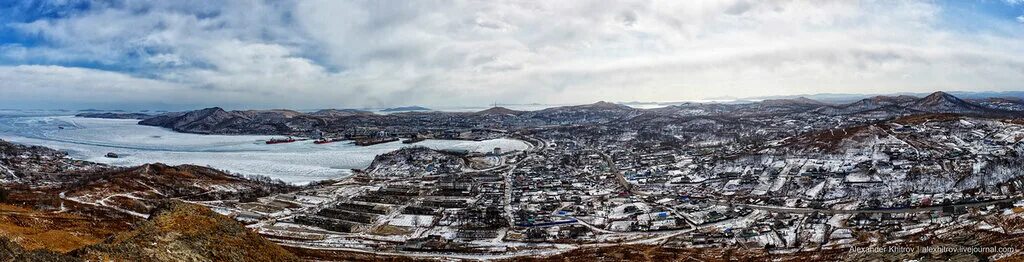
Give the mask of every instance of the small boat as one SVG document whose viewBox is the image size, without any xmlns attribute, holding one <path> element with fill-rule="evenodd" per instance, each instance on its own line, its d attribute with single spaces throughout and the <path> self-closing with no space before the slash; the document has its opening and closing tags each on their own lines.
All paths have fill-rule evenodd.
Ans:
<svg viewBox="0 0 1024 262">
<path fill-rule="evenodd" d="M 287 137 L 289 138 L 281 139 L 273 139 L 266 141 L 266 144 L 274 144 L 289 143 L 296 142 L 297 140 L 291 137 Z"/>
</svg>

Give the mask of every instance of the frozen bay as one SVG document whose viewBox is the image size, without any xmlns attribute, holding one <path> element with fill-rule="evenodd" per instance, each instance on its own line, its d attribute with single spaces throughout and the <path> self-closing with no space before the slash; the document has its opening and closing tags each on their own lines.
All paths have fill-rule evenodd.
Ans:
<svg viewBox="0 0 1024 262">
<path fill-rule="evenodd" d="M 206 135 L 179 133 L 164 128 L 138 125 L 136 120 L 82 118 L 69 116 L 7 116 L 0 117 L 0 139 L 23 144 L 44 146 L 68 152 L 72 158 L 120 166 L 130 166 L 157 162 L 174 165 L 187 164 L 206 166 L 241 174 L 270 176 L 291 183 L 306 183 L 320 180 L 344 177 L 351 173 L 351 169 L 367 167 L 375 156 L 411 145 L 395 142 L 363 147 L 350 144 L 346 141 L 320 145 L 307 141 L 283 144 L 266 145 L 263 141 L 280 136 L 244 136 Z M 526 142 L 512 139 L 495 139 L 482 141 L 442 140 L 425 140 L 414 145 L 438 149 L 456 149 L 483 152 L 499 147 L 505 150 L 522 150 L 530 147 Z M 109 152 L 119 153 L 120 158 L 108 158 L 103 155 Z"/>
</svg>

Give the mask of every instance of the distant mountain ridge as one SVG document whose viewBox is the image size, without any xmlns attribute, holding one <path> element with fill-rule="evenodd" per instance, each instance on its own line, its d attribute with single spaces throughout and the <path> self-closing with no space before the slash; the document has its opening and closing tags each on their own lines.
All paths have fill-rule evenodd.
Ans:
<svg viewBox="0 0 1024 262">
<path fill-rule="evenodd" d="M 996 107 L 987 107 L 974 102 L 962 99 L 948 93 L 939 91 L 920 98 L 908 95 L 892 96 L 877 96 L 866 98 L 847 104 L 827 104 L 814 110 L 818 113 L 830 115 L 849 115 L 867 113 L 883 114 L 888 113 L 901 113 L 905 114 L 917 112 L 924 113 L 952 113 L 972 115 L 1011 115 L 1021 113 Z"/>
<path fill-rule="evenodd" d="M 820 101 L 801 96 L 796 98 L 790 99 L 775 99 L 765 100 L 762 102 L 775 103 L 781 103 L 802 104 L 813 104 L 822 105 L 827 104 L 827 103 Z"/>
<path fill-rule="evenodd" d="M 227 111 L 219 107 L 213 107 L 194 111 L 168 113 L 142 120 L 138 124 L 165 127 L 181 132 L 208 134 L 216 133 L 225 134 L 277 134 L 286 132 L 295 127 L 312 125 L 319 121 L 315 116 L 291 110 L 261 110 Z"/>
<path fill-rule="evenodd" d="M 322 116 L 328 116 L 335 117 L 348 116 L 364 114 L 373 114 L 372 112 L 363 110 L 353 109 L 324 109 L 313 112 L 309 115 Z"/>
<path fill-rule="evenodd" d="M 936 92 L 923 97 L 905 95 L 893 96 L 875 96 L 848 103 L 829 103 L 805 97 L 774 99 L 748 103 L 687 103 L 659 108 L 639 109 L 620 104 L 602 101 L 591 104 L 555 107 L 532 111 L 519 111 L 501 107 L 496 107 L 476 112 L 445 112 L 437 111 L 390 114 L 375 114 L 367 111 L 330 109 L 307 113 L 288 110 L 259 110 L 229 111 L 216 107 L 186 112 L 165 113 L 143 120 L 139 124 L 165 127 L 182 132 L 209 134 L 240 134 L 299 135 L 316 130 L 354 133 L 359 128 L 375 128 L 397 130 L 411 130 L 427 127 L 442 129 L 465 128 L 500 125 L 508 127 L 523 127 L 566 124 L 595 124 L 616 121 L 638 121 L 642 119 L 655 119 L 659 116 L 704 116 L 738 118 L 790 114 L 810 114 L 864 116 L 874 118 L 888 118 L 904 115 L 926 113 L 949 113 L 979 116 L 1019 116 L 1024 114 L 1024 101 L 1011 99 L 966 100 L 945 92 Z"/>
<path fill-rule="evenodd" d="M 114 119 L 144 119 L 152 117 L 154 115 L 143 113 L 116 113 L 112 112 L 92 113 L 80 113 L 75 115 L 76 117 L 91 118 Z"/>
<path fill-rule="evenodd" d="M 391 112 L 410 111 L 430 111 L 431 109 L 425 107 L 417 106 L 406 106 L 402 107 L 397 107 L 382 109 L 381 112 Z"/>
<path fill-rule="evenodd" d="M 165 127 L 180 132 L 204 134 L 249 134 L 272 135 L 303 135 L 317 130 L 334 131 L 363 132 L 359 127 L 380 125 L 386 123 L 419 127 L 430 126 L 438 128 L 472 127 L 483 126 L 512 117 L 528 123 L 600 123 L 638 114 L 640 110 L 623 105 L 603 101 L 585 105 L 554 107 L 536 111 L 519 111 L 498 107 L 473 113 L 432 111 L 408 113 L 382 114 L 356 110 L 322 110 L 308 114 L 290 110 L 261 110 L 227 111 L 219 107 L 215 107 L 192 111 L 165 113 L 140 121 L 141 125 Z M 475 124 L 472 126 L 453 125 L 451 119 L 465 119 L 458 124 Z M 585 116 L 579 121 L 576 116 Z M 431 122 L 423 119 L 435 118 Z"/>
<path fill-rule="evenodd" d="M 493 107 L 488 109 L 476 112 L 475 114 L 488 115 L 517 115 L 522 113 L 525 111 L 519 111 L 510 109 L 503 107 Z"/>
<path fill-rule="evenodd" d="M 877 94 L 828 93 L 791 95 L 765 96 L 737 98 L 733 97 L 719 97 L 713 99 L 724 100 L 752 100 L 750 101 L 781 99 L 790 99 L 803 97 L 819 101 L 838 104 L 850 103 L 864 99 L 878 97 L 912 97 L 916 98 L 926 96 L 932 93 L 904 92 L 899 93 Z M 998 97 L 1007 98 L 1024 98 L 1024 91 L 981 92 L 955 91 L 942 91 L 963 99 L 970 100 Z"/>
<path fill-rule="evenodd" d="M 915 101 L 910 107 L 916 110 L 937 113 L 973 113 L 990 111 L 994 110 L 964 100 L 950 94 L 943 92 L 935 92 L 935 93 Z"/>
</svg>

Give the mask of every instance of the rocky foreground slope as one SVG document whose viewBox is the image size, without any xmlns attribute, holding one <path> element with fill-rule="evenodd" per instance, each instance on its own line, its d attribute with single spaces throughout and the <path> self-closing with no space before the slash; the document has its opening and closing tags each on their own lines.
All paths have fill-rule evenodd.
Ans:
<svg viewBox="0 0 1024 262">
<path fill-rule="evenodd" d="M 155 211 L 151 218 L 133 230 L 117 234 L 100 244 L 90 246 L 74 251 L 69 255 L 90 261 L 107 260 L 130 261 L 299 261 L 296 257 L 282 248 L 261 237 L 230 218 L 218 214 L 205 207 L 179 202 L 167 202 Z"/>
<path fill-rule="evenodd" d="M 65 253 L 61 253 L 43 248 L 28 250 L 17 242 L 18 236 L 6 231 L 0 238 L 0 261 L 300 261 L 294 255 L 254 233 L 230 218 L 215 213 L 209 209 L 201 206 L 174 201 L 170 201 L 163 204 L 146 220 L 131 230 L 118 233 L 97 244 L 93 244 Z M 66 241 L 60 238 L 52 241 Z"/>
<path fill-rule="evenodd" d="M 263 178 L 247 178 L 199 166 L 151 164 L 136 167 L 122 168 L 68 159 L 65 153 L 47 148 L 13 144 L 0 140 L 0 261 L 289 261 L 297 259 L 285 250 L 250 231 L 231 218 L 218 214 L 203 206 L 185 204 L 182 200 L 195 202 L 212 200 L 242 202 L 277 193 L 294 191 L 297 187 Z"/>
</svg>

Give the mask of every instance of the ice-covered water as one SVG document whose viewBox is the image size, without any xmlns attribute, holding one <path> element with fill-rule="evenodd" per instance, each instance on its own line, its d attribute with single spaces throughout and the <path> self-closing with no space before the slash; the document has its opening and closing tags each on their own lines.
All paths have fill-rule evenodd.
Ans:
<svg viewBox="0 0 1024 262">
<path fill-rule="evenodd" d="M 67 116 L 0 116 L 0 139 L 24 144 L 39 145 L 66 151 L 74 158 L 95 162 L 123 166 L 127 166 L 158 162 L 175 165 L 180 164 L 192 164 L 206 166 L 238 173 L 264 175 L 292 183 L 307 183 L 313 181 L 343 177 L 351 173 L 350 169 L 367 167 L 376 155 L 396 150 L 409 145 L 395 142 L 363 147 L 353 145 L 345 141 L 318 145 L 308 141 L 269 145 L 262 142 L 274 136 L 243 136 L 203 135 L 180 133 L 163 128 L 137 125 L 137 120 L 98 119 Z M 529 145 L 522 141 L 510 139 L 496 139 L 484 141 L 428 140 L 414 144 L 437 149 L 457 149 L 486 152 L 498 146 L 504 150 L 525 150 Z M 103 155 L 109 152 L 119 153 L 120 158 L 108 158 Z"/>
</svg>

